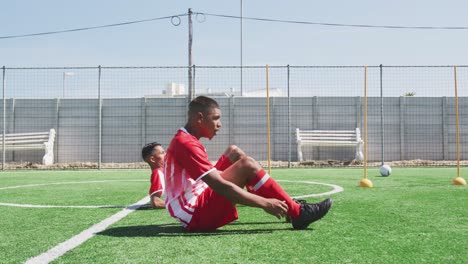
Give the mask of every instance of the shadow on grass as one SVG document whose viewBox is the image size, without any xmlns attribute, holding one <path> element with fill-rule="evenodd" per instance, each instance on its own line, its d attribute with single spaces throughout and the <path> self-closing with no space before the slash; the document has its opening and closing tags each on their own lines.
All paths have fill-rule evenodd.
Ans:
<svg viewBox="0 0 468 264">
<path fill-rule="evenodd" d="M 230 222 L 229 226 L 238 225 L 257 225 L 274 224 L 282 224 L 282 223 L 278 221 L 260 222 L 245 222 L 239 221 L 235 221 L 231 223 Z"/>
<path fill-rule="evenodd" d="M 102 235 L 116 237 L 149 237 L 158 236 L 163 237 L 186 236 L 215 236 L 226 235 L 249 234 L 264 234 L 273 233 L 274 231 L 289 230 L 293 230 L 289 224 L 285 224 L 283 228 L 271 228 L 259 229 L 261 228 L 246 229 L 224 230 L 224 229 L 208 232 L 188 232 L 178 224 L 163 224 L 161 225 L 153 225 L 131 226 L 111 228 L 98 233 L 98 235 Z M 273 223 L 278 224 L 278 222 L 248 222 L 242 223 L 234 222 L 228 226 L 248 225 L 271 224 Z"/>
</svg>

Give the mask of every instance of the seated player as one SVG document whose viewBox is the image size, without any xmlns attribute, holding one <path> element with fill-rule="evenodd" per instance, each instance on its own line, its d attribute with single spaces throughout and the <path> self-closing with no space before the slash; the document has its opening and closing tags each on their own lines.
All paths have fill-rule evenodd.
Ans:
<svg viewBox="0 0 468 264">
<path fill-rule="evenodd" d="M 168 147 L 164 167 L 165 180 L 166 208 L 171 216 L 180 222 L 187 231 L 211 231 L 230 223 L 238 218 L 236 204 L 261 208 L 266 212 L 279 218 L 286 216 L 291 219 L 293 229 L 305 229 L 312 223 L 322 218 L 329 210 L 332 204 L 331 198 L 316 204 L 311 204 L 303 202 L 295 202 L 282 188 L 275 180 L 271 178 L 255 160 L 241 152 L 237 160 L 228 158 L 224 154 L 214 167 L 210 161 L 200 138 L 204 137 L 211 140 L 221 128 L 221 111 L 217 101 L 200 95 L 189 104 L 188 119 L 185 127 L 179 129 Z M 247 187 L 247 192 L 242 189 Z"/>
<path fill-rule="evenodd" d="M 148 163 L 150 167 L 152 172 L 150 180 L 151 185 L 149 190 L 150 200 L 150 204 L 153 209 L 165 208 L 165 202 L 161 198 L 164 193 L 164 177 L 163 170 L 164 158 L 166 153 L 160 144 L 156 142 L 152 142 L 145 145 L 142 149 L 142 157 L 144 161 Z"/>
</svg>

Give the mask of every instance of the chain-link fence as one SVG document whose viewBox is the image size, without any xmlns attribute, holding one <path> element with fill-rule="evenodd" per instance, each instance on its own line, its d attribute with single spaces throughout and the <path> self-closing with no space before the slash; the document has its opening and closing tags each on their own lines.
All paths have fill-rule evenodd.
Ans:
<svg viewBox="0 0 468 264">
<path fill-rule="evenodd" d="M 236 144 L 258 160 L 266 160 L 268 156 L 267 123 L 267 88 L 269 97 L 271 160 L 284 162 L 289 165 L 298 161 L 295 129 L 336 130 L 360 129 L 367 132 L 368 160 L 377 162 L 426 160 L 443 162 L 457 160 L 457 142 L 459 142 L 461 159 L 468 159 L 468 66 L 367 66 L 366 76 L 363 66 L 312 66 L 222 67 L 195 66 L 189 67 L 92 67 L 60 68 L 2 68 L 2 92 L 0 133 L 2 168 L 12 168 L 20 166 L 41 167 L 45 149 L 13 147 L 20 144 L 8 142 L 8 136 L 54 130 L 53 163 L 48 168 L 65 164 L 81 167 L 105 167 L 109 164 L 128 164 L 141 162 L 140 151 L 145 142 L 157 141 L 167 147 L 176 130 L 185 124 L 188 99 L 198 95 L 207 95 L 216 99 L 221 104 L 223 128 L 214 140 L 204 142 L 211 157 L 215 160 L 229 144 Z M 334 160 L 345 161 L 354 159 L 354 149 L 344 146 L 304 147 L 304 160 Z M 363 130 L 364 100 L 368 100 L 367 130 Z M 458 119 L 456 113 L 456 99 L 458 99 Z M 31 140 L 23 135 L 22 141 Z M 460 133 L 457 141 L 457 126 Z"/>
</svg>

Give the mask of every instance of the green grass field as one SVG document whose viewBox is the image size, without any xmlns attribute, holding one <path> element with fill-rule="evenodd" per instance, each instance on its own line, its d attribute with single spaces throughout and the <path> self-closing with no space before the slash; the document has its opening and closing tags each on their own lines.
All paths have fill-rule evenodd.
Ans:
<svg viewBox="0 0 468 264">
<path fill-rule="evenodd" d="M 450 183 L 456 175 L 456 168 L 394 168 L 391 177 L 380 177 L 376 168 L 369 168 L 368 177 L 374 184 L 374 188 L 356 187 L 364 174 L 361 169 L 273 169 L 272 176 L 293 196 L 316 194 L 331 191 L 332 187 L 324 185 L 304 183 L 306 181 L 333 184 L 343 187 L 345 191 L 325 196 L 334 199 L 334 205 L 328 215 L 320 221 L 311 225 L 307 230 L 295 231 L 287 224 L 255 208 L 239 206 L 239 220 L 214 232 L 208 233 L 187 233 L 163 210 L 138 209 L 51 263 L 468 263 L 468 191 L 466 186 L 455 186 Z M 122 210 L 122 208 L 68 208 L 59 206 L 96 206 L 100 205 L 123 206 L 135 203 L 146 195 L 149 187 L 149 170 L 98 171 L 24 171 L 0 173 L 0 204 L 52 205 L 56 208 L 37 208 L 0 205 L 0 263 L 22 263 L 31 258 L 41 254 Z M 325 197 L 309 197 L 308 202 L 317 202 Z"/>
</svg>

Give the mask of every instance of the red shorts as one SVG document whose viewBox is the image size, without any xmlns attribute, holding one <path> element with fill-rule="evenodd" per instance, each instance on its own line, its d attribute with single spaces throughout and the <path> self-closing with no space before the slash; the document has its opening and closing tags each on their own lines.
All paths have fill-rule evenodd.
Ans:
<svg viewBox="0 0 468 264">
<path fill-rule="evenodd" d="M 230 201 L 214 192 L 211 188 L 207 188 L 198 198 L 197 203 L 197 207 L 192 218 L 190 223 L 187 227 L 187 231 L 211 231 L 228 224 L 238 219 L 238 215 L 236 207 Z M 232 165 L 228 157 L 222 155 L 217 162 L 215 168 L 221 171 Z"/>
<path fill-rule="evenodd" d="M 232 203 L 232 202 L 223 197 L 219 195 L 209 187 L 198 197 L 197 203 L 197 207 L 195 211 L 189 224 L 186 229 L 189 231 L 213 231 L 220 227 L 221 227 L 230 223 L 233 221 L 238 219 L 238 215 L 236 207 Z"/>
</svg>

